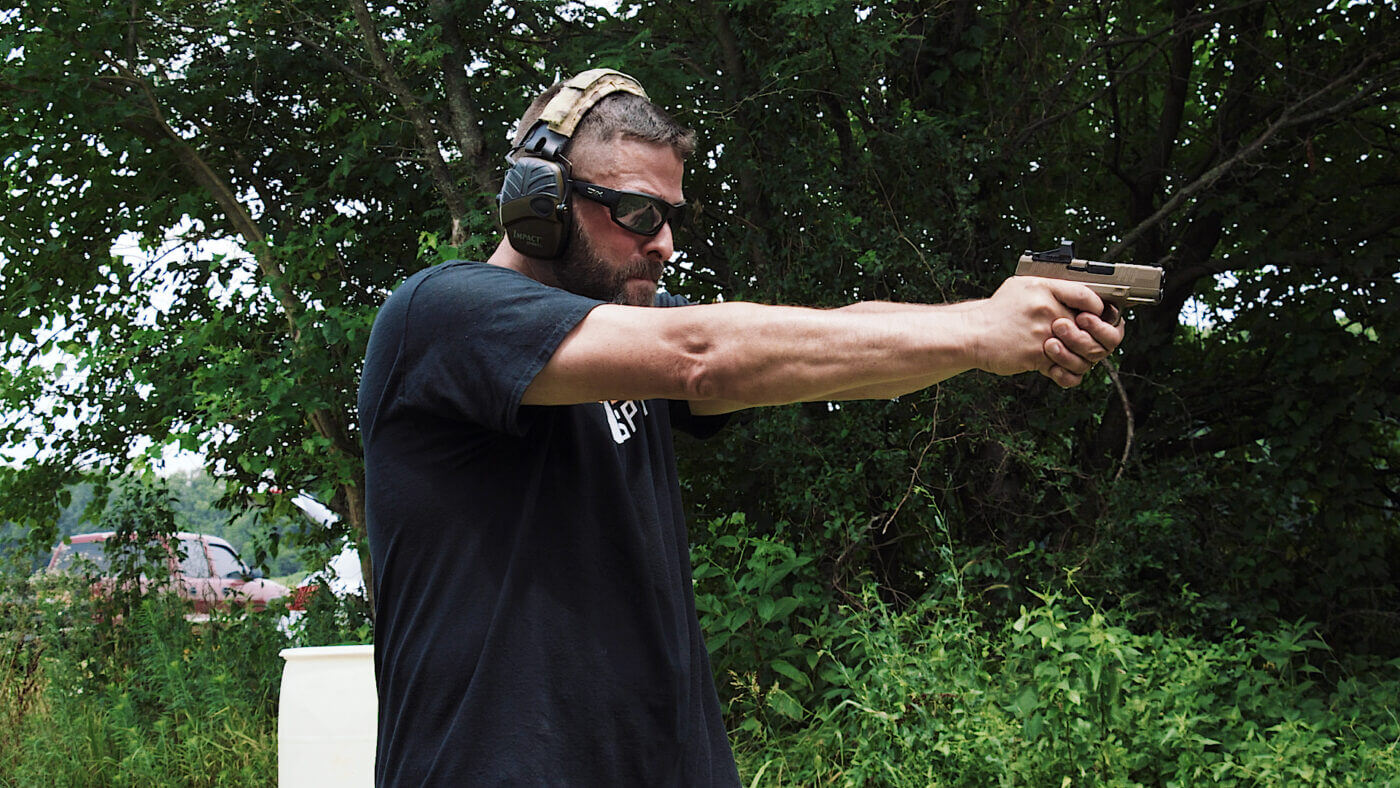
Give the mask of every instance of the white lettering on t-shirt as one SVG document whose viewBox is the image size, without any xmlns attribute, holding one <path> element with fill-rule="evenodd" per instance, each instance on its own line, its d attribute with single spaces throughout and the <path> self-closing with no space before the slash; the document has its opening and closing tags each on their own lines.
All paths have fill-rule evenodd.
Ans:
<svg viewBox="0 0 1400 788">
<path fill-rule="evenodd" d="M 631 400 L 625 401 L 601 402 L 606 412 L 613 440 L 619 445 L 624 443 L 639 431 L 642 425 L 637 416 L 649 413 L 645 401 L 638 401 Z"/>
</svg>

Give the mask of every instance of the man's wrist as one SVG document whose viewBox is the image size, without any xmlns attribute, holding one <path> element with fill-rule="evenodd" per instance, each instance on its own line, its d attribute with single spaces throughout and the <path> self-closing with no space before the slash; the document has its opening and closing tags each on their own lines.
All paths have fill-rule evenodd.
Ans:
<svg viewBox="0 0 1400 788">
<path fill-rule="evenodd" d="M 986 307 L 988 301 L 984 299 L 949 304 L 944 308 L 952 314 L 956 327 L 956 349 L 959 354 L 958 365 L 965 369 L 976 369 L 990 372 L 989 331 L 989 324 Z"/>
</svg>

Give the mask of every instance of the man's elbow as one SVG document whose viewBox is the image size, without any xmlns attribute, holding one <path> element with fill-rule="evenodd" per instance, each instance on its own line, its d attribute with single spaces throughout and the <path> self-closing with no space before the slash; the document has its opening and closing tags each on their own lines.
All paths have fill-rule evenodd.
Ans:
<svg viewBox="0 0 1400 788">
<path fill-rule="evenodd" d="M 731 381 L 732 375 L 726 375 L 718 351 L 713 343 L 696 337 L 686 337 L 681 343 L 677 373 L 677 385 L 684 399 L 691 401 L 724 400 L 734 399 L 735 391 Z"/>
<path fill-rule="evenodd" d="M 754 407 L 783 404 L 796 401 L 770 385 L 766 389 L 760 381 L 761 375 L 746 373 L 741 365 L 725 359 L 719 354 L 701 354 L 688 358 L 681 380 L 682 398 L 692 403 L 713 403 L 718 409 L 712 412 L 720 413 Z"/>
<path fill-rule="evenodd" d="M 663 336 L 677 360 L 675 384 L 684 399 L 694 402 L 710 401 L 728 403 L 732 409 L 770 403 L 760 401 L 762 385 L 755 385 L 763 376 L 755 366 L 752 354 L 745 351 L 745 332 L 735 326 L 743 324 L 741 317 L 763 307 L 736 303 L 706 306 L 705 321 L 691 320 L 675 323 Z M 686 313 L 686 317 L 699 317 L 699 307 L 693 313 L 685 308 L 667 311 Z M 725 320 L 712 312 L 723 308 Z"/>
</svg>

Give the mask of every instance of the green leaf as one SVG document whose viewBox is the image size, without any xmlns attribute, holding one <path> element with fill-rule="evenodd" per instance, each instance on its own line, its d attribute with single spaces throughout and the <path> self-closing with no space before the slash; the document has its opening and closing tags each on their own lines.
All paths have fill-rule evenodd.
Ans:
<svg viewBox="0 0 1400 788">
<path fill-rule="evenodd" d="M 757 601 L 756 607 L 759 617 L 762 622 L 767 623 L 772 620 L 776 605 L 774 600 L 770 598 L 762 598 Z"/>
<path fill-rule="evenodd" d="M 1038 707 L 1038 699 L 1037 692 L 1034 686 L 1027 686 L 1019 693 L 1013 702 L 1012 706 L 1017 715 L 1023 718 L 1027 716 Z"/>
<path fill-rule="evenodd" d="M 800 721 L 805 718 L 806 712 L 802 705 L 790 695 L 777 687 L 769 691 L 766 699 L 770 707 L 782 715 L 791 719 Z"/>
<path fill-rule="evenodd" d="M 802 672 L 788 662 L 781 660 L 774 660 L 769 663 L 769 667 L 775 672 L 780 674 L 789 679 L 799 686 L 810 687 L 810 679 Z"/>
</svg>

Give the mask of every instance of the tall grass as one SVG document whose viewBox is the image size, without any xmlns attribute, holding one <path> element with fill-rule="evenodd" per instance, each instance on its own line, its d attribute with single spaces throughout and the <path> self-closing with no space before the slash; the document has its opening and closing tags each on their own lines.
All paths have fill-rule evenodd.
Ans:
<svg viewBox="0 0 1400 788">
<path fill-rule="evenodd" d="M 167 593 L 125 599 L 94 598 L 81 578 L 40 577 L 27 584 L 11 582 L 4 655 L 0 655 L 0 716 L 9 724 L 0 746 L 0 784 L 16 786 L 191 786 L 268 785 L 276 781 L 276 698 L 284 637 L 276 630 L 274 614 L 215 613 L 206 623 L 192 624 L 185 619 L 186 605 Z"/>
<path fill-rule="evenodd" d="M 106 594 L 94 596 L 90 577 L 0 572 L 0 775 L 0 786 L 265 786 L 277 782 L 277 706 L 285 647 L 363 641 L 370 633 L 364 600 L 319 594 L 291 639 L 279 625 L 285 610 L 276 601 L 261 613 L 234 609 L 212 613 L 207 621 L 190 622 L 188 604 L 171 593 L 141 593 L 136 585 L 109 587 Z"/>
</svg>

